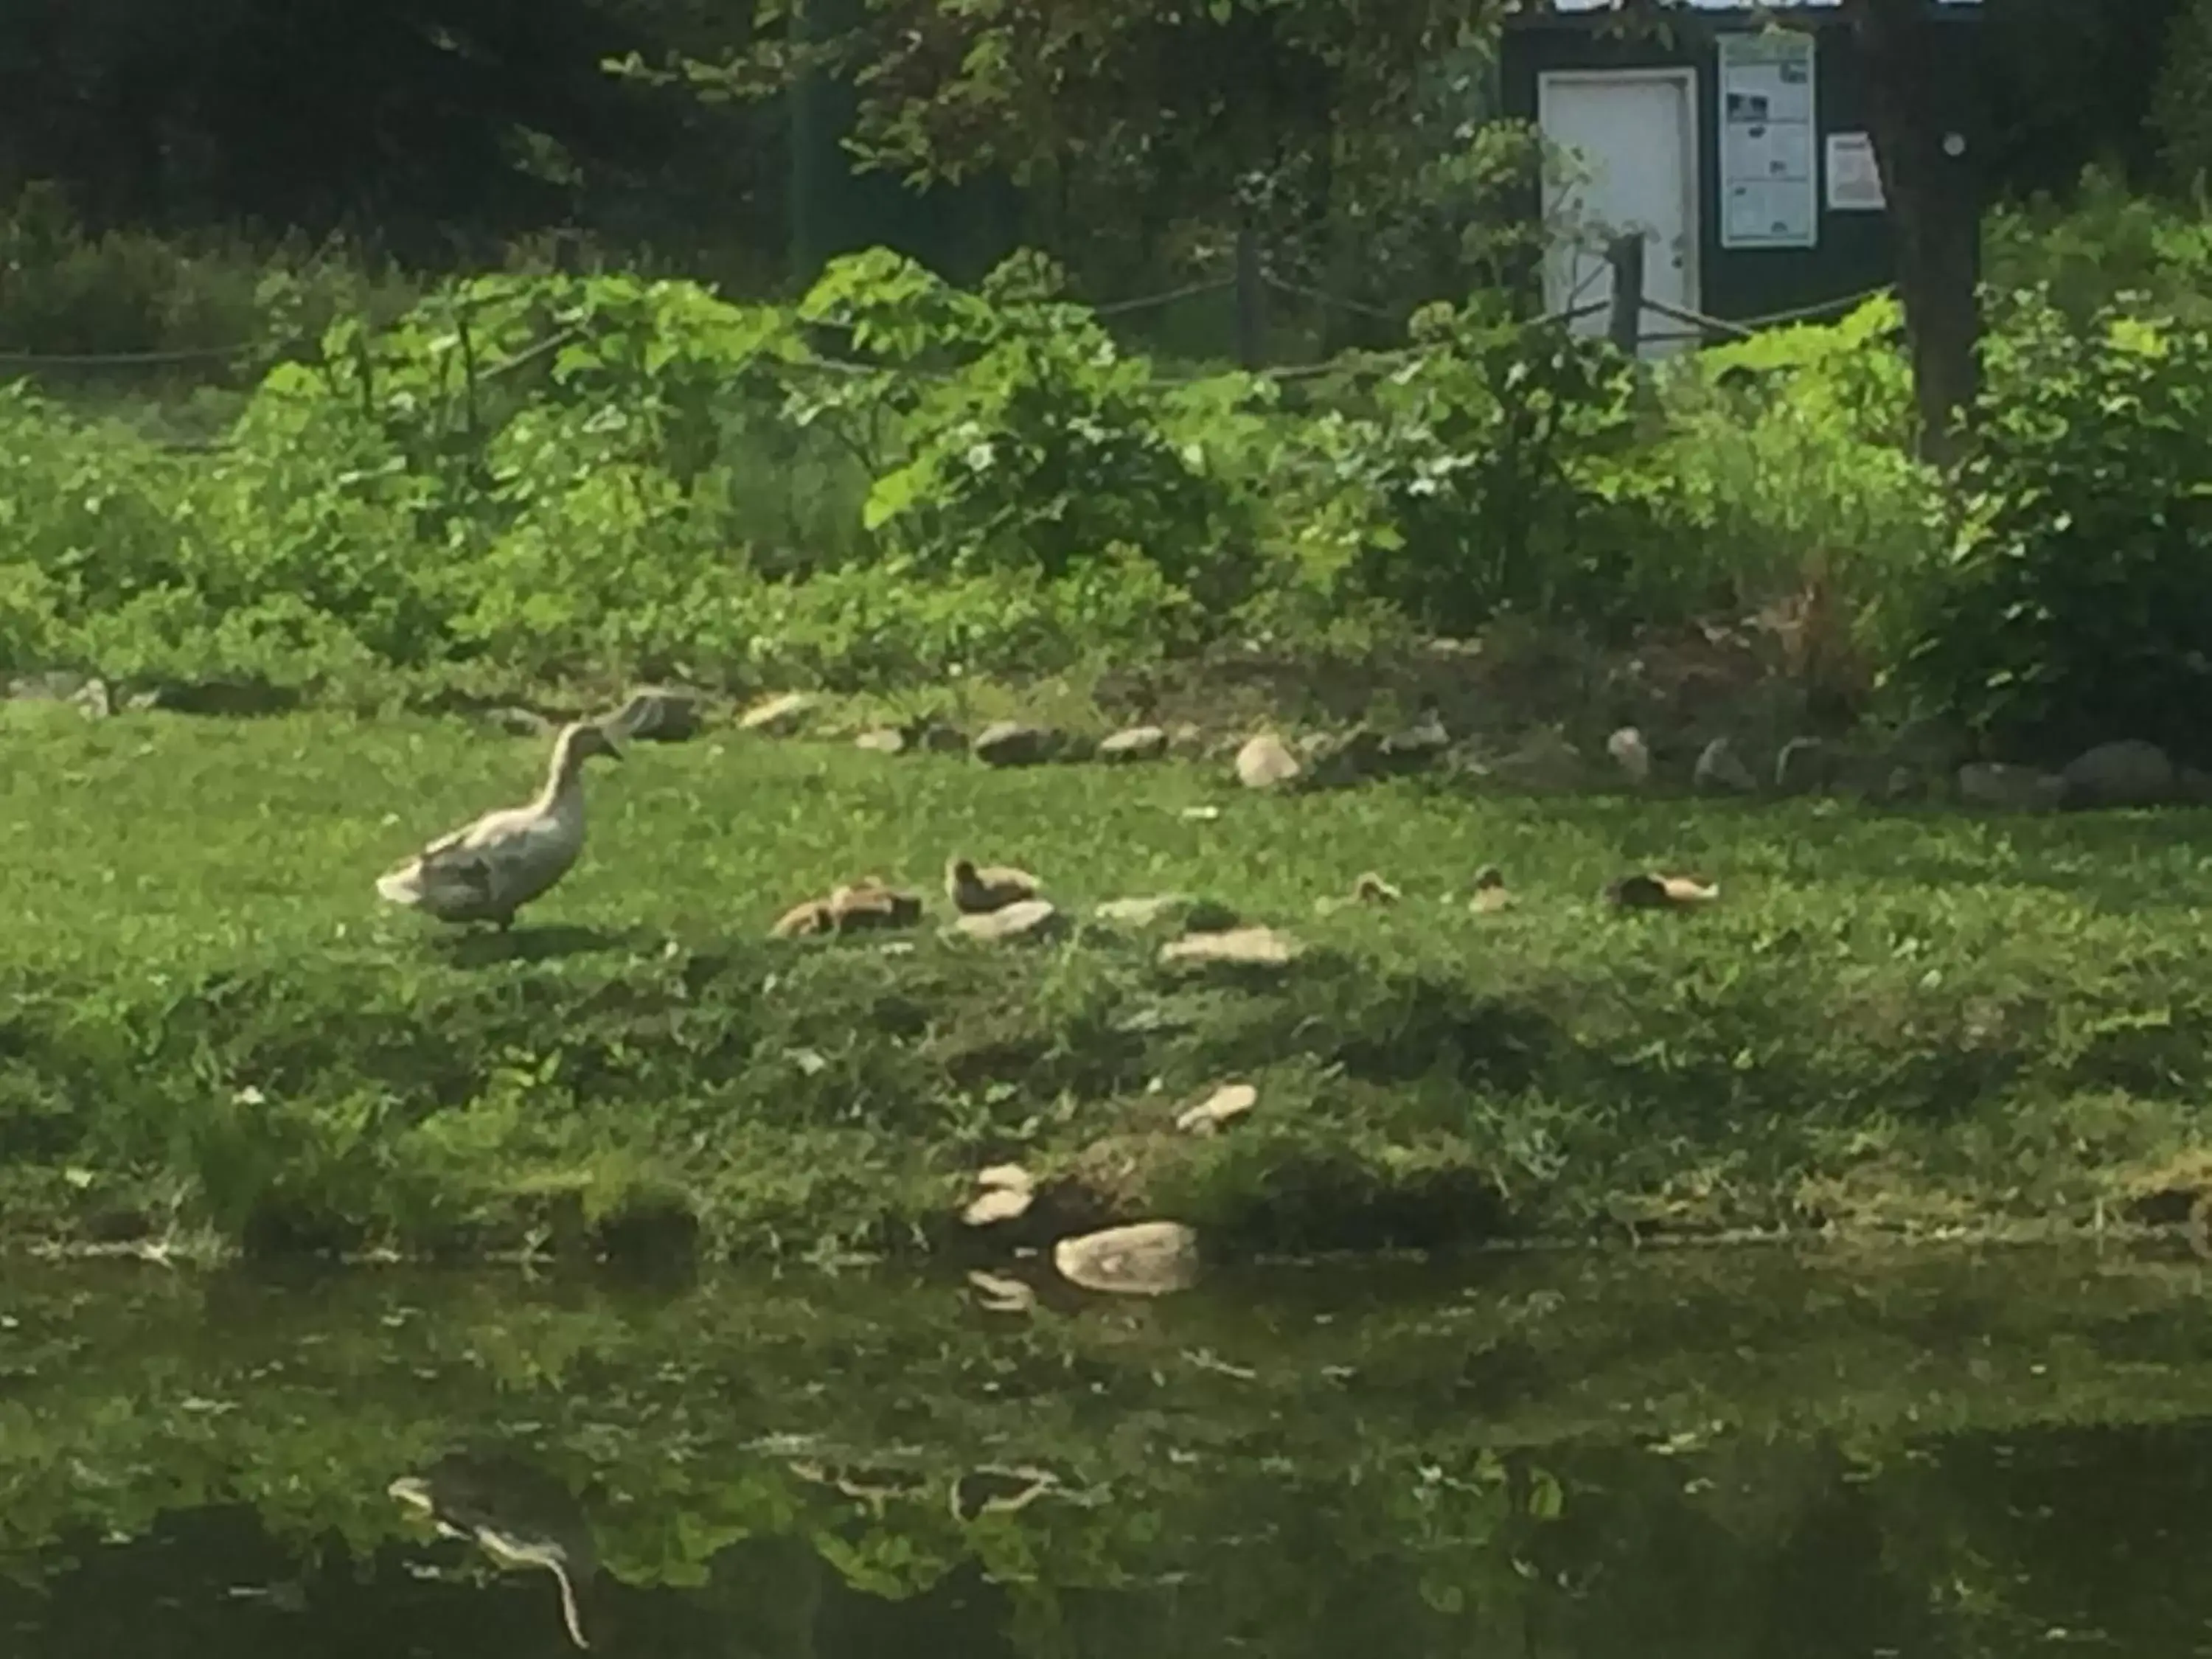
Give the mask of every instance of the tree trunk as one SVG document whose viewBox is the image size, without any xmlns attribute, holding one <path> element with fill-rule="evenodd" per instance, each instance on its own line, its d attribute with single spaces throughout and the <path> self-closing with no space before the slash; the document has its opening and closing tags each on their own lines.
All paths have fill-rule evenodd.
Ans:
<svg viewBox="0 0 2212 1659">
<path fill-rule="evenodd" d="M 1929 459 L 1947 460 L 1957 453 L 1962 418 L 1978 391 L 1979 205 L 1972 142 L 1972 90 L 1959 82 L 1960 56 L 1945 49 L 1947 30 L 1965 25 L 1938 22 L 1929 16 L 1927 0 L 1850 0 L 1854 31 L 1867 75 L 1873 140 L 1886 196 L 1921 424 L 1921 451 Z"/>
</svg>

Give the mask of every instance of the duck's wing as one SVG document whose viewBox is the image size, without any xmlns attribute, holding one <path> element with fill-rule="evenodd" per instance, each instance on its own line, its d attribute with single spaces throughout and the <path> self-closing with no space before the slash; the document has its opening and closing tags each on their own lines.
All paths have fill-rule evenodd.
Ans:
<svg viewBox="0 0 2212 1659">
<path fill-rule="evenodd" d="M 381 877 L 376 885 L 384 896 L 397 902 L 447 907 L 456 904 L 488 905 L 500 898 L 519 860 L 522 861 L 536 840 L 540 815 L 526 808 L 494 811 L 433 841 Z"/>
</svg>

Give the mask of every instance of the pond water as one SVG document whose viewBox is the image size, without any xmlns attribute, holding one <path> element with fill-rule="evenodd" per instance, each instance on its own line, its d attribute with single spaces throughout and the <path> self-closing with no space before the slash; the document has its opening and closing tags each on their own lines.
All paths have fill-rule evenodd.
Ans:
<svg viewBox="0 0 2212 1659">
<path fill-rule="evenodd" d="M 24 1659 L 393 1656 L 651 1654 L 674 1659 L 986 1659 L 991 1656 L 1757 1656 L 2212 1652 L 2212 1330 L 2194 1257 L 2006 1252 L 1885 1257 L 1686 1252 L 1253 1273 L 1150 1303 L 1085 1297 L 1039 1281 L 1033 1304 L 982 1296 L 957 1273 L 707 1279 L 681 1285 L 368 1271 L 307 1279 L 116 1267 L 0 1271 L 0 1652 Z"/>
</svg>

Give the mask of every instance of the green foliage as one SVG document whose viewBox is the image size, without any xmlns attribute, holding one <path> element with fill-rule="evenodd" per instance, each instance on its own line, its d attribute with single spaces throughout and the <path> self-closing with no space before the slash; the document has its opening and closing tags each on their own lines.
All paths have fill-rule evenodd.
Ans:
<svg viewBox="0 0 2212 1659">
<path fill-rule="evenodd" d="M 0 270 L 7 274 L 5 304 L 0 306 L 0 350 L 52 356 L 153 353 L 206 354 L 185 366 L 194 380 L 230 383 L 264 365 L 266 347 L 313 337 L 337 316 L 366 311 L 387 319 L 403 311 L 414 297 L 403 277 L 340 243 L 313 246 L 295 238 L 270 247 L 232 234 L 179 239 L 137 230 L 86 231 L 60 190 L 34 184 L 0 207 Z M 52 372 L 58 386 L 71 380 L 65 364 Z"/>
<path fill-rule="evenodd" d="M 1603 618 L 1619 551 L 1602 521 L 1608 508 L 1603 465 L 1626 450 L 1635 432 L 1630 369 L 1604 343 L 1498 319 L 1480 309 L 1436 307 L 1415 319 L 1415 339 L 1427 349 L 1377 379 L 1350 411 L 1325 413 L 1296 444 L 1294 470 L 1311 495 L 1298 504 L 1334 532 L 1352 589 L 1400 605 L 1425 627 L 1462 634 L 1504 612 Z"/>
<path fill-rule="evenodd" d="M 927 570 L 951 573 L 1030 568 L 1058 580 L 1121 547 L 1150 560 L 1170 583 L 1205 583 L 1218 603 L 1238 596 L 1234 556 L 1241 504 L 1206 470 L 1200 441 L 1180 442 L 1159 416 L 1149 365 L 1124 356 L 1090 312 L 1053 297 L 1060 274 L 1029 258 L 1009 262 L 974 296 L 957 293 L 910 263 L 880 250 L 834 264 L 800 308 L 805 321 L 844 329 L 855 349 L 879 355 L 902 368 L 950 358 L 957 366 L 902 385 L 882 377 L 856 397 L 849 388 L 805 407 L 807 416 L 896 410 L 902 459 L 877 475 L 862 516 L 890 551 Z"/>
<path fill-rule="evenodd" d="M 2208 103 L 2204 89 L 2212 83 L 2212 6 L 2203 0 L 2181 0 L 2167 35 L 2165 59 L 2153 97 L 2152 125 L 2163 142 L 2165 161 L 2172 175 L 2186 187 L 2194 187 L 2201 204 L 2203 191 L 2212 185 L 2212 103 Z"/>
<path fill-rule="evenodd" d="M 2100 309 L 2128 295 L 2194 325 L 2212 322 L 2212 228 L 2201 200 L 2191 206 L 2132 191 L 2112 173 L 2092 167 L 2064 200 L 2041 196 L 2022 205 L 2001 205 L 1991 211 L 1984 224 L 1984 281 L 1998 293 L 2046 289 L 2051 301 L 2076 321 L 2086 322 Z M 2200 83 L 2189 94 L 2201 108 L 2203 101 Z"/>
<path fill-rule="evenodd" d="M 1871 638 L 1888 625 L 1899 593 L 1914 586 L 1936 557 L 1941 478 L 1911 454 L 1915 417 L 1909 367 L 1893 343 L 1902 321 L 1897 301 L 1884 295 L 1831 325 L 1802 325 L 1705 350 L 1668 380 L 1665 433 L 1635 454 L 1621 488 L 1650 520 L 1636 572 L 1647 605 L 1663 610 L 1671 598 L 1743 616 L 1798 592 L 1810 580 L 1833 584 Z"/>
<path fill-rule="evenodd" d="M 746 688 L 769 680 L 860 690 L 1159 659 L 1231 637 L 1322 653 L 1368 651 L 1414 630 L 1468 634 L 1508 616 L 1598 635 L 1818 603 L 1855 708 L 1883 667 L 1920 696 L 2008 743 L 2039 741 L 2129 714 L 2128 693 L 2093 691 L 2136 647 L 2114 605 L 2136 606 L 2172 671 L 2147 705 L 2196 684 L 2186 561 L 2194 556 L 2193 374 L 2203 331 L 2141 297 L 2089 324 L 2061 322 L 2072 301 L 1993 311 L 1988 450 L 1971 478 L 1958 556 L 1942 562 L 1946 482 L 1907 455 L 1913 409 L 1894 302 L 1876 300 L 1835 325 L 1780 330 L 1650 372 L 1621 362 L 1603 343 L 1509 319 L 1480 304 L 1425 311 L 1401 350 L 1337 359 L 1322 374 L 1166 376 L 1121 349 L 1048 259 L 1019 254 L 970 291 L 882 248 L 838 259 L 795 307 L 734 304 L 695 283 L 623 275 L 497 274 L 447 286 L 391 322 L 347 313 L 264 375 L 212 453 L 174 453 L 15 386 L 0 394 L 0 435 L 21 460 L 0 502 L 13 556 L 0 574 L 0 668 L 90 667 L 129 679 L 237 678 L 313 690 L 462 683 L 475 690 L 652 673 Z M 2133 597 L 2100 605 L 2102 645 L 2051 654 L 2041 611 L 2069 614 L 2037 568 L 2103 569 Z M 2195 269 L 2185 227 L 2155 222 L 2168 276 Z M 2133 550 L 2100 564 L 2054 550 L 2119 538 Z"/>
<path fill-rule="evenodd" d="M 1951 549 L 1903 668 L 1920 696 L 1961 717 L 1999 751 L 2053 754 L 2121 737 L 2148 739 L 2184 756 L 2206 756 L 2201 714 L 2212 686 L 2212 331 L 2112 307 L 2078 325 L 2039 293 L 2008 301 L 1991 336 L 1977 453 L 1964 471 Z"/>
</svg>

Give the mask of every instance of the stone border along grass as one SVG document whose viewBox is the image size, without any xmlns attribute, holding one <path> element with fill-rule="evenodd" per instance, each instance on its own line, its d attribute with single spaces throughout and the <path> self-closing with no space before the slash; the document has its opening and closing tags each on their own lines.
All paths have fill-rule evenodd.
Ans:
<svg viewBox="0 0 2212 1659">
<path fill-rule="evenodd" d="M 2087 814 L 2001 819 L 1820 802 L 1502 798 L 1437 766 L 1432 739 L 1346 738 L 1301 756 L 1301 786 L 1350 751 L 1435 775 L 1348 790 L 1237 791 L 1229 769 L 884 762 L 859 746 L 751 741 L 804 722 L 789 703 L 600 785 L 585 864 L 505 941 L 441 936 L 364 899 L 378 863 L 543 763 L 446 722 L 50 717 L 9 735 L 19 753 L 46 755 L 1 784 L 0 895 L 25 924 L 0 957 L 0 1212 L 17 1241 L 142 1249 L 149 1238 L 258 1252 L 484 1255 L 542 1248 L 604 1255 L 945 1251 L 995 1266 L 1091 1228 L 1167 1214 L 1227 1256 L 1605 1237 L 1705 1237 L 1828 1230 L 2020 1236 L 2080 1225 L 2157 1225 L 2203 1214 L 2202 1103 L 2212 1069 L 2212 992 L 2195 967 L 2208 866 L 2191 814 Z M 1018 950 L 940 935 L 793 943 L 761 937 L 788 902 L 869 869 L 919 886 L 953 844 L 1038 868 L 1073 936 Z M 1282 957 L 1207 963 L 1168 954 L 1189 905 L 1115 915 L 1110 901 L 1173 891 L 1289 935 Z M 1620 916 L 1595 896 L 1605 877 L 1650 864 L 1719 878 L 1723 896 L 1696 916 Z M 994 1164 L 1024 1170 L 1000 1219 L 963 1224 Z M 680 699 L 633 708 L 637 735 L 697 735 Z M 1013 730 L 978 739 L 1063 759 L 1088 747 Z M 1347 903 L 1354 873 L 1387 873 L 1401 902 Z M 1510 904 L 1479 902 L 1477 864 L 1504 869 Z M 1238 1083 L 1254 1103 L 1209 1123 L 1208 1106 Z M 166 812 L 191 836 L 133 833 Z"/>
</svg>

